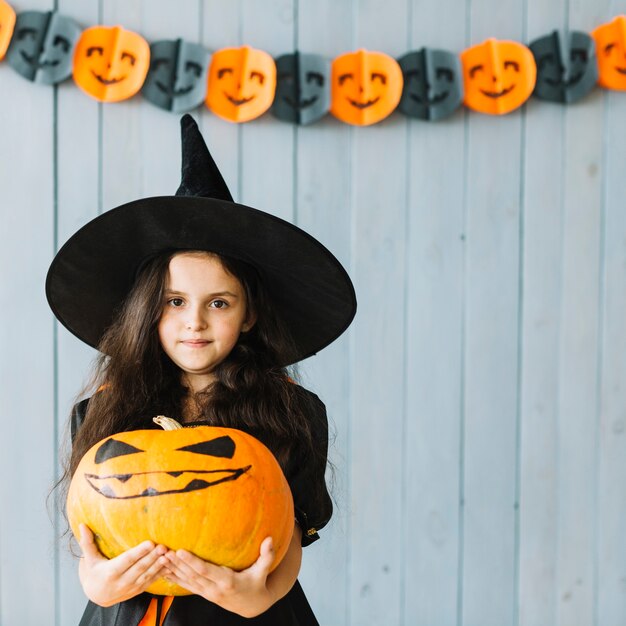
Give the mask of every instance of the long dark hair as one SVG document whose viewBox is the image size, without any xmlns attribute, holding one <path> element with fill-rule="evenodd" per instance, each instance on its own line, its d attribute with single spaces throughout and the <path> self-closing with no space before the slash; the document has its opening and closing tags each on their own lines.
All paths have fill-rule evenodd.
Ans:
<svg viewBox="0 0 626 626">
<path fill-rule="evenodd" d="M 121 309 L 99 344 L 100 352 L 89 387 L 95 392 L 89 401 L 83 424 L 76 434 L 62 482 L 68 483 L 82 457 L 90 447 L 103 438 L 122 431 L 152 427 L 152 417 L 162 414 L 178 418 L 189 393 L 181 381 L 181 371 L 167 356 L 160 345 L 157 329 L 165 301 L 165 291 L 170 260 L 178 253 L 193 253 L 219 258 L 225 270 L 241 281 L 248 307 L 258 318 L 251 330 L 242 334 L 230 354 L 213 370 L 216 380 L 195 397 L 199 413 L 198 419 L 209 424 L 239 428 L 257 437 L 272 450 L 287 475 L 294 457 L 312 462 L 324 462 L 326 450 L 321 451 L 315 444 L 308 412 L 307 396 L 294 381 L 295 371 L 280 364 L 290 362 L 294 349 L 288 330 L 278 317 L 256 268 L 239 260 L 203 251 L 174 251 L 159 255 L 144 265 Z"/>
</svg>

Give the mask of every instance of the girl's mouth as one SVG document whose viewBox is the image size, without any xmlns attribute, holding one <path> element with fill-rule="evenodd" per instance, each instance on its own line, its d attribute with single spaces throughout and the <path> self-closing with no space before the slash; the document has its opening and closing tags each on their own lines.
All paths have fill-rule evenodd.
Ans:
<svg viewBox="0 0 626 626">
<path fill-rule="evenodd" d="M 184 340 L 180 343 L 188 347 L 195 348 L 199 348 L 204 347 L 210 343 L 210 341 L 206 340 Z"/>
</svg>

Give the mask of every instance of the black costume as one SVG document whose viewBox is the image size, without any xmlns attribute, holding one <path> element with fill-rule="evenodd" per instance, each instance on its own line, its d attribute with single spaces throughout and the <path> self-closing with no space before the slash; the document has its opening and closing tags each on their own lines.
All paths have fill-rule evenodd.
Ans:
<svg viewBox="0 0 626 626">
<path fill-rule="evenodd" d="M 252 265 L 256 270 L 276 313 L 293 339 L 293 349 L 274 365 L 283 367 L 309 357 L 332 342 L 347 329 L 356 312 L 356 298 L 350 278 L 337 259 L 321 243 L 297 226 L 262 211 L 235 203 L 193 119 L 188 114 L 181 119 L 183 151 L 182 180 L 176 195 L 141 199 L 103 213 L 76 232 L 57 253 L 50 267 L 46 282 L 46 297 L 56 317 L 69 331 L 91 346 L 99 347 L 103 334 L 113 321 L 144 265 L 156 256 L 175 251 L 198 250 L 216 253 Z M 175 597 L 170 606 L 163 597 L 145 593 L 106 609 L 89 602 L 79 626 L 138 626 L 148 610 L 156 612 L 150 624 L 159 625 L 164 613 L 163 626 L 232 626 L 247 624 L 259 626 L 314 626 L 318 624 L 297 580 L 290 592 L 262 615 L 249 620 L 227 611 L 197 595 Z M 302 530 L 303 546 L 318 538 L 317 531 L 329 521 L 333 508 L 324 481 L 328 440 L 328 428 L 325 407 L 316 395 L 298 386 L 296 391 L 304 413 L 310 418 L 318 454 L 308 453 L 296 443 L 284 472 L 293 494 L 296 520 Z M 85 418 L 87 399 L 75 406 L 72 418 L 72 438 Z M 260 432 L 249 432 L 270 447 Z M 150 416 L 146 418 L 145 428 L 154 428 Z"/>
<path fill-rule="evenodd" d="M 308 459 L 297 453 L 291 455 L 290 465 L 285 472 L 294 500 L 296 519 L 302 531 L 302 545 L 306 546 L 319 538 L 317 531 L 326 525 L 332 515 L 332 502 L 325 488 L 324 470 L 328 439 L 328 427 L 325 406 L 316 395 L 298 386 L 303 401 L 306 405 L 321 454 L 318 459 Z M 318 626 L 317 621 L 297 580 L 288 594 L 260 616 L 250 619 L 241 617 L 195 595 L 176 597 L 166 614 L 162 626 L 236 626 L 240 625 L 261 626 Z M 105 609 L 89 601 L 79 626 L 136 626 L 144 616 L 153 597 L 161 604 L 164 597 L 143 593 L 126 601 Z M 71 423 L 72 439 L 82 423 L 86 411 L 88 400 L 84 400 L 74 407 Z M 316 482 L 324 486 L 325 497 L 322 502 L 311 505 L 307 496 L 311 484 Z M 160 428 L 148 420 L 145 428 Z"/>
</svg>

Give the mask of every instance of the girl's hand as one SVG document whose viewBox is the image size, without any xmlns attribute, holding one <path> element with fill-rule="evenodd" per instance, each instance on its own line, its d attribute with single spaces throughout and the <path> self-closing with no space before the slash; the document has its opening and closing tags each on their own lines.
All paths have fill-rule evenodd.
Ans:
<svg viewBox="0 0 626 626">
<path fill-rule="evenodd" d="M 89 599 L 100 606 L 107 607 L 130 598 L 146 590 L 149 585 L 169 573 L 167 566 L 168 561 L 164 555 L 167 551 L 166 547 L 161 545 L 155 546 L 151 541 L 146 541 L 126 551 L 112 559 L 108 559 L 99 552 L 92 533 L 86 525 L 81 524 L 79 544 L 82 551 L 82 555 L 79 566 L 79 578 L 84 591 Z"/>
<path fill-rule="evenodd" d="M 219 566 L 205 561 L 185 550 L 169 551 L 166 555 L 169 562 L 168 566 L 172 573 L 165 577 L 174 582 L 195 594 L 199 595 L 229 611 L 236 613 L 244 617 L 253 617 L 265 611 L 278 599 L 267 586 L 268 575 L 274 559 L 272 537 L 267 537 L 261 544 L 260 555 L 256 562 L 247 569 L 238 572 L 224 566 Z"/>
<path fill-rule="evenodd" d="M 295 526 L 288 550 L 280 564 L 269 574 L 275 556 L 271 537 L 265 538 L 260 547 L 260 555 L 256 562 L 247 569 L 239 572 L 207 562 L 184 550 L 168 551 L 166 555 L 170 572 L 165 578 L 176 583 L 193 593 L 201 596 L 227 610 L 248 618 L 257 616 L 266 611 L 292 588 L 300 569 L 302 551 L 301 544 L 301 530 Z"/>
</svg>

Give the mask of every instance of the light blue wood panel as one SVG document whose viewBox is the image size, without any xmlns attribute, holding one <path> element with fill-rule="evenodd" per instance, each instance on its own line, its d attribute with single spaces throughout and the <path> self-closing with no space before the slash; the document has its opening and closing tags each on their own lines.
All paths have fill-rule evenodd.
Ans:
<svg viewBox="0 0 626 626">
<path fill-rule="evenodd" d="M 618 626 L 626 622 L 626 542 L 623 531 L 626 524 L 626 370 L 626 326 L 623 321 L 626 308 L 626 218 L 624 208 L 626 193 L 626 180 L 623 174 L 623 165 L 626 159 L 626 127 L 622 122 L 626 113 L 626 102 L 619 92 L 607 96 L 608 109 L 604 127 L 605 159 L 604 175 L 605 195 L 604 199 L 602 301 L 603 306 L 602 329 L 601 398 L 599 424 L 597 516 L 597 587 L 596 592 L 597 622 L 598 626 Z"/>
<path fill-rule="evenodd" d="M 235 201 L 242 202 L 242 196 L 240 170 L 241 125 L 228 123 L 222 120 L 209 111 L 207 107 L 203 106 L 200 115 L 200 126 L 206 141 L 214 157 Z M 218 49 L 238 46 L 244 43 L 241 39 L 241 14 L 239 2 L 229 2 L 225 3 L 221 0 L 206 0 L 202 6 L 202 43 L 213 52 Z"/>
<path fill-rule="evenodd" d="M 467 625 L 506 626 L 513 624 L 516 600 L 517 454 L 518 406 L 517 402 L 519 295 L 520 179 L 522 112 L 516 111 L 502 118 L 473 113 L 469 114 L 468 159 L 466 183 L 467 231 L 465 353 L 464 449 L 461 464 L 464 506 L 462 545 L 462 623 Z M 470 44 L 475 44 L 490 36 L 504 39 L 523 40 L 523 2 L 514 0 L 495 5 L 487 0 L 477 0 L 470 4 Z"/>
<path fill-rule="evenodd" d="M 564 153 L 563 274 L 561 307 L 559 393 L 559 440 L 558 457 L 559 489 L 558 493 L 557 594 L 556 624 L 574 626 L 593 623 L 596 606 L 597 564 L 595 555 L 597 534 L 596 523 L 597 456 L 599 391 L 598 384 L 600 340 L 599 336 L 601 279 L 601 261 L 603 134 L 605 104 L 602 91 L 598 90 L 574 107 L 566 107 L 564 111 L 565 136 Z M 608 14 L 611 2 L 605 1 L 569 6 L 569 26 L 573 29 L 600 24 Z"/>
<path fill-rule="evenodd" d="M 293 219 L 294 189 L 294 145 L 295 125 L 282 123 L 267 112 L 263 116 L 241 127 L 241 201 L 288 220 Z M 241 17 L 241 29 L 242 41 L 248 45 L 263 50 L 273 57 L 293 51 L 295 38 L 294 13 L 294 0 L 284 0 L 274 3 L 247 3 Z"/>
<path fill-rule="evenodd" d="M 557 457 L 558 441 L 558 359 L 561 274 L 563 197 L 562 193 L 563 141 L 562 108 L 534 102 L 527 105 L 523 199 L 523 276 L 520 408 L 520 527 L 519 602 L 520 624 L 526 626 L 552 623 L 555 617 L 556 579 L 556 549 L 557 531 L 555 503 L 558 489 Z"/>
<path fill-rule="evenodd" d="M 142 179 L 141 187 L 145 196 L 174 195 L 180 183 L 181 175 L 181 154 L 180 115 L 155 107 L 139 96 L 141 103 L 139 122 L 141 127 L 140 166 L 135 168 L 141 173 Z M 192 43 L 199 43 L 201 39 L 201 26 L 198 3 L 188 2 L 179 4 L 168 2 L 158 2 L 158 11 L 153 0 L 145 0 L 142 21 L 142 33 L 149 42 L 181 38 Z M 192 114 L 198 119 L 198 114 L 195 110 Z"/>
<path fill-rule="evenodd" d="M 104 211 L 148 194 L 141 173 L 142 143 L 144 129 L 141 123 L 144 107 L 148 106 L 138 94 L 133 98 L 115 103 L 105 103 L 102 108 L 101 136 L 102 172 L 102 207 Z M 108 0 L 102 3 L 102 23 L 108 26 L 122 25 L 126 29 L 136 32 L 145 37 L 143 30 L 143 11 L 141 2 L 128 3 L 123 0 Z"/>
<path fill-rule="evenodd" d="M 348 494 L 350 401 L 349 370 L 350 331 L 335 343 L 307 361 L 300 368 L 304 385 L 317 392 L 327 406 L 331 436 L 329 457 L 335 468 L 327 477 L 334 501 L 334 511 L 330 524 L 320 533 L 321 540 L 305 550 L 300 578 L 306 594 L 320 623 L 332 626 L 348 625 L 348 592 L 349 532 L 351 520 L 350 498 Z M 348 268 L 350 264 L 351 218 L 351 191 L 350 167 L 351 129 L 328 116 L 316 124 L 298 128 L 296 162 L 297 169 L 295 218 L 297 224 L 315 236 Z M 326 0 L 314 3 L 299 3 L 297 48 L 304 53 L 313 52 L 331 59 L 338 53 L 350 49 L 350 34 L 344 25 L 350 21 L 350 4 Z"/>
<path fill-rule="evenodd" d="M 383 539 L 403 537 L 405 522 L 401 491 L 404 465 L 405 405 L 403 385 L 406 312 L 406 249 L 405 245 L 407 189 L 407 120 L 396 113 L 377 125 L 353 128 L 352 176 L 353 200 L 352 225 L 352 273 L 360 306 L 353 330 L 353 345 L 351 367 L 352 413 L 350 435 L 350 490 L 352 509 L 350 573 L 350 624 L 357 626 L 400 623 L 403 603 L 402 593 L 403 547 L 401 541 Z M 382 51 L 395 57 L 406 49 L 405 2 L 396 1 L 386 3 L 360 2 L 355 5 L 353 49 L 362 47 Z"/>
<path fill-rule="evenodd" d="M 557 542 L 556 501 L 558 489 L 557 455 L 558 445 L 558 357 L 561 284 L 563 191 L 563 145 L 564 139 L 563 106 L 532 99 L 526 105 L 526 121 L 524 132 L 523 226 L 521 279 L 522 283 L 520 409 L 520 492 L 518 616 L 520 626 L 537 626 L 554 623 L 556 598 L 556 546 Z M 531 41 L 550 32 L 556 27 L 566 28 L 566 2 L 545 2 L 529 1 L 527 11 L 527 38 Z"/>
<path fill-rule="evenodd" d="M 58 87 L 58 104 L 56 113 L 57 151 L 57 250 L 78 229 L 98 214 L 100 203 L 100 159 L 99 120 L 101 105 L 87 95 L 70 79 Z M 88 377 L 91 362 L 96 353 L 55 321 L 57 336 L 56 363 L 58 449 L 61 463 L 66 462 L 70 449 L 68 420 L 71 408 Z M 78 580 L 78 560 L 72 553 L 70 546 L 70 535 L 65 535 L 67 524 L 64 515 L 64 502 L 59 502 L 60 508 L 57 519 L 57 533 L 59 537 L 57 546 L 59 567 L 57 573 L 57 624 L 77 624 L 87 601 Z M 59 11 L 76 19 L 82 28 L 86 28 L 98 23 L 98 1 L 62 0 L 59 4 Z M 73 552 L 79 554 L 78 546 L 74 543 Z"/>
<path fill-rule="evenodd" d="M 0 254 L 1 279 L 0 304 L 3 317 L 0 333 L 0 399 L 3 433 L 0 443 L 0 500 L 2 504 L 0 544 L 0 624 L 28 624 L 49 623 L 55 612 L 55 545 L 54 530 L 46 509 L 46 499 L 53 480 L 56 457 L 54 411 L 54 354 L 53 321 L 45 300 L 43 284 L 53 244 L 54 222 L 54 142 L 53 127 L 54 93 L 50 88 L 35 85 L 27 81 L 3 63 L 0 67 L 0 81 L 3 97 L 0 103 L 0 115 L 3 139 L 0 145 L 0 187 L 2 194 L 0 205 L 3 239 Z M 32 10 L 50 10 L 50 3 L 43 0 L 32 0 L 27 7 Z"/>
<path fill-rule="evenodd" d="M 402 495 L 405 521 L 403 542 L 405 565 L 403 579 L 405 612 L 403 624 L 457 624 L 459 581 L 460 485 L 459 480 L 460 442 L 460 409 L 462 402 L 462 358 L 464 234 L 465 113 L 460 109 L 449 119 L 436 123 L 413 120 L 409 123 L 408 177 L 409 181 L 408 213 L 406 385 L 405 487 Z M 466 10 L 453 1 L 439 3 L 437 11 L 425 11 L 421 2 L 411 3 L 410 43 L 407 50 L 417 50 L 424 46 L 446 49 L 456 54 L 465 44 Z M 450 17 L 443 21 L 441 13 Z"/>
</svg>

